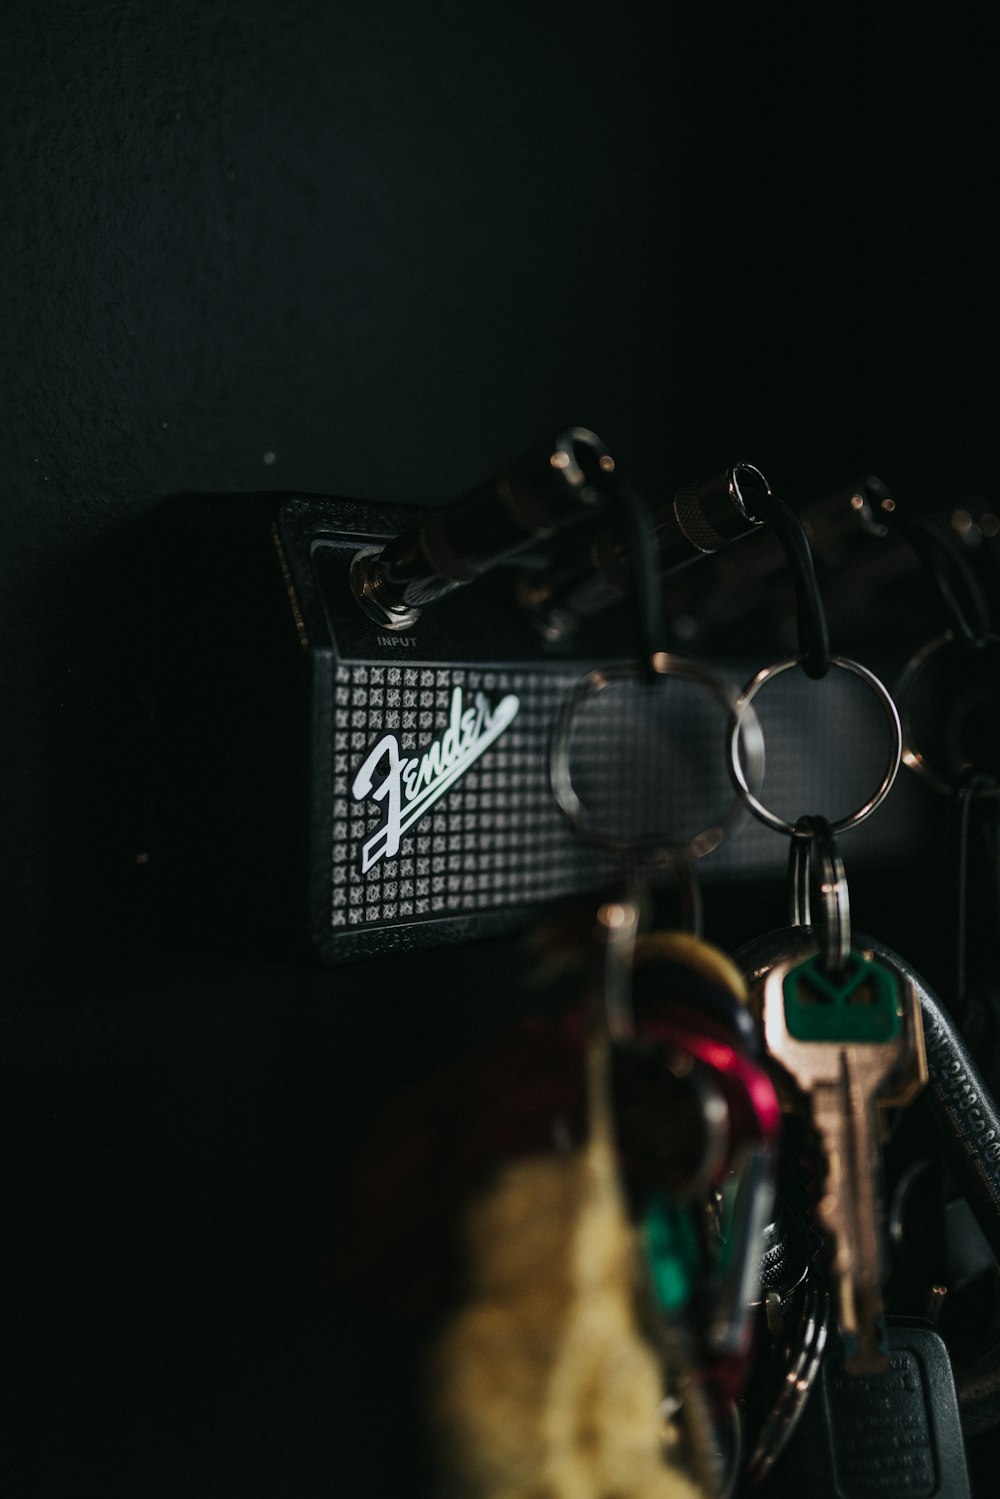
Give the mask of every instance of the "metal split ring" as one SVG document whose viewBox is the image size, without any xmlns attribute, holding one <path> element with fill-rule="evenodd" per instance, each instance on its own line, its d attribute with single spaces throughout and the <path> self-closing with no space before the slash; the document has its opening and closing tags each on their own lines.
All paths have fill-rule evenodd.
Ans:
<svg viewBox="0 0 1000 1499">
<path fill-rule="evenodd" d="M 775 830 L 793 837 L 797 831 L 797 824 L 779 816 L 762 803 L 750 784 L 740 760 L 740 736 L 745 717 L 756 695 L 769 680 L 802 664 L 803 658 L 797 655 L 765 667 L 744 687 L 733 714 L 729 738 L 729 768 L 732 781 L 747 808 L 763 823 Z M 894 783 L 901 759 L 902 739 L 899 715 L 892 697 L 879 679 L 866 667 L 851 659 L 836 657 L 830 659 L 829 665 L 856 675 L 872 688 L 886 716 L 890 730 L 890 751 L 886 770 L 874 795 L 854 811 L 829 824 L 832 834 L 839 834 L 859 824 L 872 814 L 883 801 Z"/>
<path fill-rule="evenodd" d="M 931 763 L 913 742 L 912 715 L 912 704 L 915 685 L 929 660 L 948 646 L 955 646 L 967 661 L 972 653 L 995 652 L 1000 645 L 1000 636 L 989 632 L 971 641 L 962 640 L 950 630 L 928 643 L 915 653 L 901 673 L 896 689 L 902 728 L 902 758 L 905 764 L 920 775 L 939 793 L 949 796 L 955 795 L 961 771 L 950 777 Z M 1000 786 L 993 789 L 979 789 L 975 794 L 982 798 L 997 797 L 1000 793 Z"/>
<path fill-rule="evenodd" d="M 831 826 L 823 817 L 802 817 L 796 827 L 790 849 L 789 864 L 790 924 L 795 927 L 814 926 L 812 894 L 813 886 L 817 887 L 820 898 L 816 932 L 824 971 L 834 973 L 842 972 L 851 952 L 851 927 L 849 895 L 844 868 Z"/>
<path fill-rule="evenodd" d="M 788 1349 L 786 1371 L 773 1406 L 761 1429 L 757 1444 L 746 1465 L 743 1481 L 752 1490 L 765 1478 L 784 1451 L 799 1422 L 818 1377 L 829 1333 L 831 1318 L 831 1300 L 828 1287 L 811 1265 L 799 1329 Z"/>
<path fill-rule="evenodd" d="M 686 841 L 677 843 L 654 832 L 640 839 L 620 839 L 597 826 L 588 815 L 574 787 L 570 762 L 570 745 L 574 724 L 581 710 L 609 687 L 624 680 L 642 680 L 636 666 L 627 663 L 591 671 L 565 700 L 557 718 L 550 746 L 550 781 L 554 796 L 563 814 L 583 841 L 623 863 L 655 868 L 673 868 L 685 875 L 693 861 L 717 849 L 728 835 L 746 821 L 747 811 L 738 796 L 724 816 Z M 650 660 L 655 679 L 680 678 L 704 690 L 726 711 L 727 724 L 739 714 L 738 724 L 732 735 L 737 760 L 745 754 L 746 769 L 739 763 L 745 786 L 762 789 L 764 770 L 764 741 L 757 715 L 749 705 L 740 706 L 740 693 L 724 680 L 691 661 L 667 652 L 657 652 Z"/>
</svg>

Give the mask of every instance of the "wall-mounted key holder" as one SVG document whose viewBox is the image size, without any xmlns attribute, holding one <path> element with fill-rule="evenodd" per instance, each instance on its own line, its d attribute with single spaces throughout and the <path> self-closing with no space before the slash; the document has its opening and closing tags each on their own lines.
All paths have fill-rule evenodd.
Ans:
<svg viewBox="0 0 1000 1499">
<path fill-rule="evenodd" d="M 550 790 L 548 749 L 557 711 L 590 670 L 634 656 L 636 623 L 627 568 L 629 494 L 601 440 L 585 429 L 571 428 L 454 503 L 427 508 L 301 495 L 183 496 L 162 503 L 151 522 L 147 560 L 151 721 L 151 826 L 143 841 L 157 916 L 167 940 L 259 955 L 331 962 L 496 934 L 527 924 L 544 904 L 604 884 L 610 869 L 604 857 L 571 836 Z M 582 723 L 575 753 L 581 782 L 605 799 L 598 813 L 614 827 L 638 818 L 687 841 L 691 808 L 731 799 L 725 755 L 726 713 L 686 699 L 684 683 L 674 681 L 654 714 L 640 684 L 607 694 Z M 750 548 L 763 530 L 752 508 L 770 491 L 758 469 L 740 463 L 718 471 L 653 508 L 646 552 L 670 578 L 734 542 Z M 594 574 L 599 584 L 613 555 L 621 574 L 600 611 L 579 610 L 570 629 L 555 629 L 535 604 L 569 557 L 579 593 L 589 537 L 595 541 Z M 786 773 L 814 777 L 831 758 L 815 754 L 813 719 L 791 700 L 779 703 L 768 733 Z M 767 838 L 751 827 L 711 861 L 710 877 L 757 875 L 773 856 Z M 839 724 L 867 773 L 870 733 L 845 706 Z M 721 670 L 738 681 L 744 666 L 726 661 Z"/>
</svg>

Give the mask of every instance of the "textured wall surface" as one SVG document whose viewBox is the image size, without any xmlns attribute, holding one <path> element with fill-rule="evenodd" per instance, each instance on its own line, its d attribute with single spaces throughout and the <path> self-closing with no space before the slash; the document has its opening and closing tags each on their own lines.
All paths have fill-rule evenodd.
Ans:
<svg viewBox="0 0 1000 1499">
<path fill-rule="evenodd" d="M 406 1345 L 391 1326 L 333 1305 L 318 1269 L 336 1217 L 337 1164 L 381 1097 L 509 1012 L 521 957 L 511 944 L 323 974 L 167 956 L 148 939 L 134 828 L 144 795 L 128 728 L 145 680 L 135 653 L 130 528 L 158 497 L 185 490 L 299 489 L 393 499 L 450 497 L 562 422 L 591 424 L 649 490 L 662 492 L 711 463 L 740 457 L 760 464 L 783 493 L 802 495 L 869 465 L 924 505 L 992 484 L 995 299 L 982 153 L 988 101 L 984 39 L 960 19 L 921 20 L 907 5 L 884 6 L 859 29 L 832 10 L 788 36 L 746 20 L 726 28 L 701 7 L 442 4 L 83 0 L 13 8 L 5 23 L 2 363 L 7 392 L 0 477 L 3 736 L 0 829 L 7 1130 L 18 1186 L 8 1201 L 19 1269 L 5 1289 L 18 1326 L 13 1387 L 25 1449 L 11 1493 L 220 1496 L 398 1493 L 407 1464 Z"/>
</svg>

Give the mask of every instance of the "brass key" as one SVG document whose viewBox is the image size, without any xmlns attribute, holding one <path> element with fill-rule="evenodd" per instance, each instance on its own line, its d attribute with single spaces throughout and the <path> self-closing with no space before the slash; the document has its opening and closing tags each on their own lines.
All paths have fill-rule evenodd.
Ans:
<svg viewBox="0 0 1000 1499">
<path fill-rule="evenodd" d="M 923 1056 L 920 1005 L 912 984 L 868 955 L 851 950 L 841 973 L 826 973 L 820 954 L 778 963 L 767 976 L 763 996 L 763 1023 L 768 1050 L 791 1078 L 804 1099 L 825 1156 L 826 1177 L 816 1216 L 832 1241 L 832 1266 L 847 1370 L 853 1373 L 881 1372 L 886 1366 L 882 1325 L 883 1221 L 881 1189 L 880 1108 L 904 1104 L 913 1090 L 914 1062 Z"/>
</svg>

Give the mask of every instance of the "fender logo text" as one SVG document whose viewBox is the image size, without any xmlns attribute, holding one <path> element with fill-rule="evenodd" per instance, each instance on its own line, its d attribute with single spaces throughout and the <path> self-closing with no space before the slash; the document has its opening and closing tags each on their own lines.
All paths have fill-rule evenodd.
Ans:
<svg viewBox="0 0 1000 1499">
<path fill-rule="evenodd" d="M 519 698 L 507 694 L 492 708 L 482 692 L 476 692 L 470 706 L 465 706 L 461 687 L 453 688 L 448 724 L 442 735 L 417 756 L 403 757 L 396 734 L 386 734 L 375 744 L 356 773 L 351 793 L 358 802 L 370 796 L 385 805 L 385 817 L 381 826 L 362 846 L 361 873 L 367 873 L 380 859 L 395 857 L 402 837 L 502 734 L 519 712 Z"/>
</svg>

